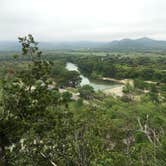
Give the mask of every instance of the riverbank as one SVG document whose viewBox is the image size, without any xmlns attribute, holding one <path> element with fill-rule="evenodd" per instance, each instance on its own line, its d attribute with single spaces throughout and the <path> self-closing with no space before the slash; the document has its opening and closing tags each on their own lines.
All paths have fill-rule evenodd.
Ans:
<svg viewBox="0 0 166 166">
<path fill-rule="evenodd" d="M 82 78 L 80 85 L 82 86 L 87 84 L 93 87 L 95 91 L 101 90 L 104 94 L 109 95 L 121 97 L 123 96 L 123 89 L 125 85 L 129 83 L 131 85 L 133 85 L 133 80 L 129 79 L 124 79 L 120 80 L 108 77 L 101 77 L 97 79 L 90 79 L 87 77 L 83 75 L 82 75 L 77 66 L 78 65 L 68 62 L 67 61 L 66 68 L 67 70 L 72 71 L 76 71 L 80 73 L 80 77 Z"/>
<path fill-rule="evenodd" d="M 125 86 L 128 82 L 131 86 L 132 85 L 134 84 L 132 79 L 124 79 L 120 80 L 108 77 L 102 77 L 101 80 L 114 82 L 120 84 L 124 84 Z"/>
<path fill-rule="evenodd" d="M 122 97 L 124 93 L 123 92 L 124 85 L 120 85 L 120 86 L 114 88 L 103 90 L 103 93 L 107 95 L 111 95 L 117 97 Z"/>
<path fill-rule="evenodd" d="M 118 84 L 122 84 L 114 81 L 106 80 L 105 80 L 101 78 L 102 79 L 91 79 L 83 75 L 79 70 L 76 64 L 70 63 L 72 62 L 67 62 L 66 65 L 66 69 L 70 71 L 75 71 L 79 72 L 81 79 L 80 85 L 82 86 L 87 85 L 89 85 L 93 87 L 95 91 L 101 90 L 102 91 L 106 89 L 111 89 L 121 85 Z M 116 85 L 117 84 L 119 85 Z"/>
<path fill-rule="evenodd" d="M 120 80 L 108 77 L 104 77 L 100 78 L 100 80 L 114 82 L 118 84 L 122 84 L 117 87 L 112 88 L 104 90 L 103 89 L 103 93 L 105 93 L 107 95 L 111 95 L 117 97 L 121 97 L 125 94 L 123 92 L 123 88 L 124 88 L 126 84 L 131 84 L 129 85 L 134 86 L 134 83 L 132 79 L 126 79 Z"/>
</svg>

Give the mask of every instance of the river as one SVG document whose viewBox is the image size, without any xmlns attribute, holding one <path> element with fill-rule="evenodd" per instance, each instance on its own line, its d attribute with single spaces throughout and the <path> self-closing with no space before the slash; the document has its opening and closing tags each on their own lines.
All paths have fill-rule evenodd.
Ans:
<svg viewBox="0 0 166 166">
<path fill-rule="evenodd" d="M 116 87 L 120 87 L 118 86 L 120 85 L 113 82 L 103 81 L 90 80 L 90 79 L 86 77 L 82 74 L 81 73 L 78 68 L 77 65 L 70 62 L 67 62 L 66 65 L 66 69 L 70 71 L 76 71 L 80 73 L 80 75 L 81 79 L 82 79 L 80 84 L 81 86 L 85 85 L 89 85 L 93 87 L 95 91 L 101 90 L 102 92 L 102 90 L 111 89 Z"/>
</svg>

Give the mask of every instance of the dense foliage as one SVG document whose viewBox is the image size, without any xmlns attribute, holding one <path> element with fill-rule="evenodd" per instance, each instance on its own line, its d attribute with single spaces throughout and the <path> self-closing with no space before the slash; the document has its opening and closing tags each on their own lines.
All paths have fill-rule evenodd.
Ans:
<svg viewBox="0 0 166 166">
<path fill-rule="evenodd" d="M 165 70 L 164 62 L 159 57 L 152 68 L 152 62 L 145 62 L 146 58 L 140 59 L 117 58 L 103 57 L 77 57 L 73 56 L 69 57 L 63 57 L 63 61 L 49 61 L 44 58 L 32 36 L 28 35 L 27 37 L 19 38 L 22 48 L 22 55 L 28 57 L 29 61 L 22 61 L 13 63 L 3 64 L 8 66 L 7 70 L 4 68 L 1 73 L 1 87 L 0 128 L 0 165 L 8 166 L 50 166 L 48 165 L 73 166 L 162 166 L 166 164 L 166 134 L 166 111 L 165 94 L 166 90 L 163 75 L 166 74 L 160 70 Z M 116 98 L 106 95 L 101 92 L 95 92 L 92 87 L 86 85 L 79 88 L 80 78 L 78 72 L 69 72 L 63 67 L 66 60 L 76 61 L 80 69 L 89 75 L 104 76 L 113 76 L 116 78 L 136 78 L 134 87 L 128 85 L 124 88 L 125 96 Z M 61 93 L 59 89 L 63 87 L 76 87 L 73 89 L 81 94 L 78 100 L 72 100 L 72 93 L 66 91 Z M 161 79 L 153 75 L 149 76 L 149 68 L 161 74 Z M 151 85 L 142 80 L 153 80 L 164 83 Z M 129 76 L 134 68 L 140 69 L 137 75 Z M 150 93 L 142 93 L 146 86 Z M 135 101 L 134 96 L 139 94 L 140 99 Z M 146 68 L 148 73 L 141 74 Z"/>
<path fill-rule="evenodd" d="M 151 80 L 161 82 L 166 82 L 166 58 L 164 57 L 157 57 L 153 58 L 147 57 L 132 57 L 114 56 L 108 55 L 106 56 L 86 56 L 82 57 L 76 56 L 71 57 L 70 60 L 76 63 L 84 74 L 85 74 L 93 78 L 108 77 L 116 78 L 117 79 L 130 78 L 134 79 Z"/>
</svg>

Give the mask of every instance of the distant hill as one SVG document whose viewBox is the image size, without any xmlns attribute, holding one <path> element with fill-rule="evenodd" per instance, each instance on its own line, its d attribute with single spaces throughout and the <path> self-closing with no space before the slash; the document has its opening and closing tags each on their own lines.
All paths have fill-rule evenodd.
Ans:
<svg viewBox="0 0 166 166">
<path fill-rule="evenodd" d="M 90 49 L 105 50 L 124 51 L 135 51 L 133 50 L 140 51 L 148 51 L 153 50 L 157 51 L 162 50 L 166 50 L 166 41 L 164 41 L 154 40 L 149 38 L 143 37 L 145 38 L 134 39 L 136 40 L 129 39 L 117 40 L 110 42 L 93 42 L 89 41 L 71 42 L 41 42 L 39 43 L 39 47 L 44 50 L 48 50 L 65 49 Z M 19 51 L 21 48 L 18 42 L 4 41 L 0 41 L 0 51 Z"/>
<path fill-rule="evenodd" d="M 152 40 L 154 39 L 147 38 L 143 37 L 145 38 L 134 39 L 136 40 L 126 39 L 122 39 L 124 40 L 110 42 L 108 46 L 106 47 L 111 49 L 114 50 L 131 50 L 129 51 L 136 50 L 148 50 L 146 51 L 151 50 L 166 50 L 166 41 Z"/>
</svg>

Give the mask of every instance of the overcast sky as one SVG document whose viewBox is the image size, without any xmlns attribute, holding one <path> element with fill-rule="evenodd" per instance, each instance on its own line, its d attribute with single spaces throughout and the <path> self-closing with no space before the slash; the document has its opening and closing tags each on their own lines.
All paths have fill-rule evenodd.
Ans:
<svg viewBox="0 0 166 166">
<path fill-rule="evenodd" d="M 16 40 L 18 36 L 25 35 L 29 33 L 33 34 L 37 40 L 44 41 L 79 41 L 83 40 L 100 41 L 111 41 L 115 39 L 129 38 L 150 37 L 156 39 L 162 39 L 166 40 L 166 0 L 0 0 L 0 40 Z"/>
</svg>

